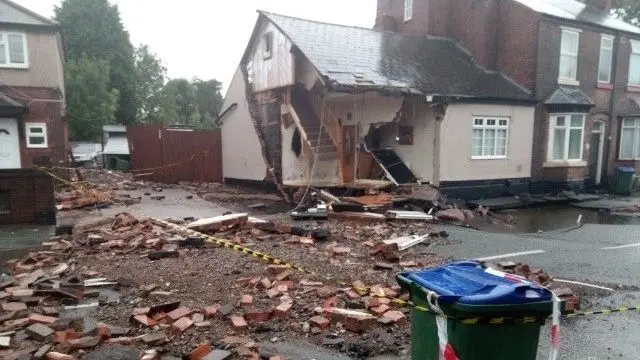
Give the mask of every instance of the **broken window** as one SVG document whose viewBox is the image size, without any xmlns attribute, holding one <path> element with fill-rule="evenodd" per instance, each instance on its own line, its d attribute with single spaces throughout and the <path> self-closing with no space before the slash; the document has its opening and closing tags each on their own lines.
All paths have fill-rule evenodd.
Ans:
<svg viewBox="0 0 640 360">
<path fill-rule="evenodd" d="M 413 145 L 413 135 L 414 127 L 412 126 L 405 125 L 403 126 L 399 126 L 398 129 L 398 141 L 399 145 Z"/>
<path fill-rule="evenodd" d="M 0 190 L 0 214 L 5 214 L 9 213 L 11 208 L 10 197 L 10 192 L 6 190 Z"/>
<path fill-rule="evenodd" d="M 264 59 L 268 59 L 272 57 L 273 49 L 273 34 L 272 32 L 268 32 L 263 35 L 263 44 L 264 48 L 263 49 L 263 53 Z"/>
</svg>

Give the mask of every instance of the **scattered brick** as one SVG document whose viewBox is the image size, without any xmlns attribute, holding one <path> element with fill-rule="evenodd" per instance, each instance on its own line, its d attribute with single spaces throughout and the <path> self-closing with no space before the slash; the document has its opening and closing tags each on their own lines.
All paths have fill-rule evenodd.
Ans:
<svg viewBox="0 0 640 360">
<path fill-rule="evenodd" d="M 317 293 L 320 298 L 327 298 L 336 294 L 338 290 L 336 288 L 329 286 L 325 286 L 316 290 Z"/>
<path fill-rule="evenodd" d="M 157 325 L 157 321 L 154 320 L 145 315 L 138 315 L 133 317 L 133 319 L 137 322 L 147 327 L 151 327 Z"/>
<path fill-rule="evenodd" d="M 279 295 L 280 293 L 281 292 L 277 290 L 279 289 L 274 288 L 270 288 L 266 293 L 269 298 L 273 298 Z"/>
<path fill-rule="evenodd" d="M 377 307 L 381 305 L 381 303 L 379 299 L 374 297 L 364 297 L 363 300 L 364 303 L 366 308 L 369 309 L 375 307 Z"/>
<path fill-rule="evenodd" d="M 68 340 L 79 339 L 80 335 L 73 329 L 66 329 L 68 330 L 61 331 L 57 331 L 54 333 L 53 340 L 54 343 L 62 343 Z"/>
<path fill-rule="evenodd" d="M 52 349 L 53 346 L 49 344 L 46 344 L 42 346 L 34 353 L 33 358 L 33 360 L 43 360 L 48 352 Z"/>
<path fill-rule="evenodd" d="M 96 335 L 97 335 L 102 338 L 101 339 L 105 340 L 111 337 L 112 335 L 111 327 L 104 323 L 98 323 L 96 327 Z"/>
<path fill-rule="evenodd" d="M 271 281 L 268 277 L 265 277 L 261 279 L 259 283 L 264 289 L 268 289 L 272 286 L 272 282 Z"/>
<path fill-rule="evenodd" d="M 253 302 L 253 296 L 244 294 L 246 295 L 244 295 L 241 296 L 240 303 L 239 301 L 240 306 L 248 306 L 252 304 Z"/>
<path fill-rule="evenodd" d="M 74 357 L 70 355 L 57 352 L 50 352 L 46 354 L 46 360 L 75 360 L 75 358 Z"/>
<path fill-rule="evenodd" d="M 293 303 L 289 301 L 285 302 L 283 302 L 275 309 L 274 314 L 275 317 L 284 317 L 288 315 L 293 305 Z"/>
<path fill-rule="evenodd" d="M 356 292 L 352 290 L 348 290 L 344 293 L 351 299 L 359 299 L 361 296 Z"/>
<path fill-rule="evenodd" d="M 232 353 L 228 351 L 224 350 L 214 350 L 208 354 L 203 358 L 200 360 L 225 360 L 231 357 Z"/>
<path fill-rule="evenodd" d="M 378 305 L 380 306 L 370 308 L 371 311 L 375 314 L 379 316 L 390 310 L 390 307 L 387 305 L 381 304 L 383 305 Z"/>
<path fill-rule="evenodd" d="M 392 310 L 384 313 L 383 317 L 389 319 L 394 323 L 400 325 L 406 324 L 407 322 L 407 317 L 402 312 L 394 310 Z"/>
<path fill-rule="evenodd" d="M 191 320 L 195 323 L 203 322 L 205 320 L 205 316 L 203 314 L 199 313 L 195 313 L 191 315 Z"/>
<path fill-rule="evenodd" d="M 268 321 L 271 317 L 273 312 L 269 311 L 262 311 L 256 310 L 254 311 L 250 311 L 246 313 L 245 312 L 244 318 L 246 321 L 251 322 L 263 322 Z"/>
<path fill-rule="evenodd" d="M 310 281 L 305 279 L 305 280 L 300 281 L 300 285 L 302 286 L 313 287 L 320 287 L 324 285 L 322 282 L 320 282 Z"/>
<path fill-rule="evenodd" d="M 267 268 L 268 272 L 271 274 L 276 275 L 288 270 L 289 268 L 288 266 L 284 265 L 269 265 Z"/>
<path fill-rule="evenodd" d="M 205 316 L 208 318 L 215 316 L 217 314 L 221 307 L 221 305 L 217 304 L 215 305 L 206 307 L 204 310 L 205 312 Z"/>
<path fill-rule="evenodd" d="M 172 320 L 175 321 L 183 317 L 189 316 L 192 312 L 190 308 L 185 307 L 181 307 L 179 308 L 174 310 L 168 313 L 167 312 L 167 316 Z"/>
<path fill-rule="evenodd" d="M 148 307 L 144 307 L 146 308 L 134 308 L 132 314 L 133 316 L 142 315 L 147 315 L 149 314 L 151 309 Z"/>
<path fill-rule="evenodd" d="M 233 315 L 235 316 L 231 316 L 231 321 L 234 327 L 237 329 L 243 330 L 248 328 L 248 325 L 244 318 L 241 316 L 237 316 Z"/>
<path fill-rule="evenodd" d="M 343 247 L 337 246 L 331 248 L 331 253 L 335 255 L 342 255 L 347 254 L 351 252 L 351 249 L 348 247 Z"/>
<path fill-rule="evenodd" d="M 182 317 L 173 323 L 171 327 L 172 331 L 173 332 L 177 334 L 181 334 L 194 324 L 192 320 L 187 317 Z"/>
<path fill-rule="evenodd" d="M 334 322 L 341 322 L 346 330 L 354 332 L 362 332 L 367 330 L 375 324 L 376 318 L 372 315 L 368 313 L 358 311 L 335 308 L 331 308 L 324 311 Z"/>
<path fill-rule="evenodd" d="M 28 320 L 29 318 L 29 323 L 33 324 L 34 323 L 49 324 L 53 324 L 57 319 L 58 318 L 47 316 L 42 315 L 34 313 L 29 315 Z"/>
<path fill-rule="evenodd" d="M 210 343 L 204 343 L 195 348 L 188 356 L 188 360 L 200 360 L 211 352 L 211 347 Z"/>
<path fill-rule="evenodd" d="M 313 326 L 315 326 L 321 329 L 321 330 L 325 330 L 329 328 L 330 324 L 330 321 L 326 318 L 322 316 L 315 316 L 310 319 L 309 318 L 309 323 Z"/>
<path fill-rule="evenodd" d="M 30 325 L 27 329 L 26 327 L 26 332 L 29 336 L 35 340 L 44 342 L 51 336 L 53 335 L 54 331 L 50 328 L 41 324 L 38 323 Z"/>
<path fill-rule="evenodd" d="M 143 336 L 141 340 L 145 345 L 152 346 L 156 346 L 161 345 L 167 342 L 168 341 L 167 334 L 164 332 L 153 332 L 155 333 L 150 333 Z"/>
<path fill-rule="evenodd" d="M 27 310 L 27 305 L 21 302 L 7 302 L 9 303 L 5 303 L 1 304 L 2 310 L 9 312 L 15 312 Z"/>
<path fill-rule="evenodd" d="M 292 271 L 291 270 L 287 270 L 277 275 L 276 280 L 278 281 L 282 281 L 287 279 L 292 275 Z"/>
<path fill-rule="evenodd" d="M 71 347 L 72 350 L 74 350 L 92 348 L 98 345 L 101 341 L 101 337 L 97 336 L 92 336 L 94 337 L 84 337 L 77 339 L 69 340 L 68 343 Z"/>
</svg>

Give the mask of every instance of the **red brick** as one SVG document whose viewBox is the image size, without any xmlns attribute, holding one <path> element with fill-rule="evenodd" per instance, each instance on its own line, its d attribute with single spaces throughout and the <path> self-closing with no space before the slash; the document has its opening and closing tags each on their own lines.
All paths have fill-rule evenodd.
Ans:
<svg viewBox="0 0 640 360">
<path fill-rule="evenodd" d="M 345 292 L 347 296 L 351 299 L 359 299 L 361 296 L 356 292 L 352 290 L 348 290 Z"/>
<path fill-rule="evenodd" d="M 209 343 L 205 343 L 200 345 L 195 349 L 188 355 L 188 360 L 199 360 L 204 357 L 211 352 L 211 347 Z"/>
<path fill-rule="evenodd" d="M 285 265 L 269 265 L 267 268 L 268 272 L 271 274 L 276 275 L 288 270 L 290 268 Z"/>
<path fill-rule="evenodd" d="M 57 352 L 50 352 L 46 354 L 46 360 L 75 360 L 75 358 L 74 357 L 70 355 Z"/>
<path fill-rule="evenodd" d="M 162 312 L 159 312 L 152 315 L 151 318 L 152 319 L 157 322 L 162 322 L 166 319 L 168 319 L 168 317 L 166 313 Z"/>
<path fill-rule="evenodd" d="M 235 315 L 230 317 L 232 323 L 235 328 L 243 330 L 248 328 L 248 325 L 244 318 L 241 316 L 237 316 Z"/>
<path fill-rule="evenodd" d="M 72 350 L 86 349 L 95 347 L 100 344 L 101 340 L 101 338 L 96 336 L 97 337 L 83 337 L 78 339 L 68 340 L 67 341 L 67 342 L 70 346 Z"/>
<path fill-rule="evenodd" d="M 157 321 L 154 320 L 145 315 L 138 315 L 133 317 L 133 319 L 137 322 L 147 327 L 151 327 L 157 325 Z"/>
<path fill-rule="evenodd" d="M 334 296 L 330 298 L 329 298 L 324 301 L 323 306 L 325 308 L 332 308 L 337 306 L 338 304 L 338 297 Z"/>
<path fill-rule="evenodd" d="M 390 308 L 388 305 L 384 305 L 384 304 L 376 307 L 372 307 L 370 310 L 375 314 L 379 316 L 390 310 Z"/>
<path fill-rule="evenodd" d="M 216 315 L 221 307 L 221 305 L 217 304 L 215 305 L 206 307 L 204 310 L 205 310 L 205 316 L 208 317 L 212 317 Z"/>
<path fill-rule="evenodd" d="M 279 295 L 280 293 L 281 292 L 274 288 L 270 288 L 266 293 L 269 298 L 273 298 Z"/>
<path fill-rule="evenodd" d="M 251 322 L 263 322 L 268 321 L 271 317 L 273 312 L 269 311 L 262 311 L 256 310 L 254 311 L 250 311 L 246 313 L 245 313 L 244 317 L 246 321 Z"/>
<path fill-rule="evenodd" d="M 394 310 L 392 310 L 384 313 L 383 318 L 389 319 L 390 320 L 394 323 L 400 325 L 406 324 L 407 322 L 407 318 L 402 312 Z"/>
<path fill-rule="evenodd" d="M 244 295 L 241 296 L 240 303 L 241 306 L 248 306 L 252 304 L 253 302 L 253 296 L 244 294 L 246 295 Z"/>
<path fill-rule="evenodd" d="M 273 356 L 268 359 L 270 360 L 283 360 L 282 357 L 278 356 Z"/>
<path fill-rule="evenodd" d="M 29 318 L 29 323 L 34 324 L 32 323 L 50 324 L 54 323 L 57 319 L 57 318 L 33 313 L 29 315 L 28 320 Z"/>
<path fill-rule="evenodd" d="M 382 305 L 381 304 L 379 299 L 374 297 L 366 297 L 362 299 L 367 309 L 375 307 Z"/>
<path fill-rule="evenodd" d="M 265 277 L 261 279 L 259 284 L 265 289 L 267 289 L 271 288 L 272 284 L 271 280 L 267 277 Z"/>
<path fill-rule="evenodd" d="M 332 321 L 342 323 L 345 329 L 355 332 L 360 332 L 365 331 L 372 327 L 376 323 L 376 319 L 372 314 L 357 311 L 335 308 L 325 310 L 325 313 L 330 317 Z"/>
<path fill-rule="evenodd" d="M 27 310 L 27 305 L 21 302 L 7 302 L 9 303 L 5 303 L 1 304 L 2 310 L 9 312 L 16 312 L 20 311 Z"/>
<path fill-rule="evenodd" d="M 279 281 L 283 281 L 290 277 L 292 275 L 292 271 L 291 270 L 287 270 L 277 275 L 276 280 Z"/>
<path fill-rule="evenodd" d="M 309 318 L 309 323 L 313 326 L 320 328 L 321 330 L 325 330 L 328 329 L 331 323 L 330 322 L 327 318 L 320 316 L 315 316 L 310 319 Z"/>
<path fill-rule="evenodd" d="M 134 308 L 132 314 L 133 316 L 142 315 L 148 315 L 150 311 L 150 308 L 148 307 L 144 307 L 146 308 Z"/>
<path fill-rule="evenodd" d="M 275 309 L 274 314 L 275 317 L 284 317 L 288 315 L 293 305 L 293 303 L 289 301 L 284 301 L 286 302 L 283 302 Z"/>
<path fill-rule="evenodd" d="M 173 323 L 171 327 L 173 333 L 177 334 L 181 334 L 194 324 L 194 323 L 190 318 L 186 317 L 182 317 Z"/>
<path fill-rule="evenodd" d="M 62 331 L 58 331 L 54 333 L 53 340 L 54 343 L 61 343 L 70 340 L 79 339 L 80 335 L 73 329 L 67 329 L 69 330 Z"/>
<path fill-rule="evenodd" d="M 102 323 L 98 323 L 96 327 L 97 333 L 97 335 L 101 337 L 104 341 L 105 340 L 111 337 L 111 331 L 110 327 L 106 324 Z"/>
<path fill-rule="evenodd" d="M 185 317 L 191 314 L 192 313 L 191 309 L 190 309 L 186 307 L 181 307 L 179 308 L 174 310 L 166 314 L 171 320 L 175 321 L 183 317 Z"/>
</svg>

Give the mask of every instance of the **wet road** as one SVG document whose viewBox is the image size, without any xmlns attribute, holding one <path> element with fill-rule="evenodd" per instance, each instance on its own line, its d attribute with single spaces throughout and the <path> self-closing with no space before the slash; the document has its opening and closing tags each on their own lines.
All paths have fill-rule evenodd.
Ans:
<svg viewBox="0 0 640 360">
<path fill-rule="evenodd" d="M 586 296 L 583 300 L 583 308 L 587 310 L 614 307 L 640 305 L 640 292 L 617 290 L 618 285 L 640 288 L 640 225 L 613 225 L 587 224 L 580 228 L 525 235 L 503 234 L 494 234 L 453 227 L 444 227 L 450 234 L 449 238 L 455 244 L 438 246 L 432 249 L 435 253 L 454 258 L 489 258 L 493 261 L 509 260 L 526 262 L 559 278 L 606 285 L 617 289 L 611 296 Z M 605 316 L 599 315 L 583 318 L 563 320 L 563 347 L 560 358 L 568 360 L 640 359 L 640 350 L 637 339 L 640 334 L 640 313 L 624 313 Z M 544 329 L 538 359 L 546 359 L 548 354 L 548 329 Z"/>
</svg>

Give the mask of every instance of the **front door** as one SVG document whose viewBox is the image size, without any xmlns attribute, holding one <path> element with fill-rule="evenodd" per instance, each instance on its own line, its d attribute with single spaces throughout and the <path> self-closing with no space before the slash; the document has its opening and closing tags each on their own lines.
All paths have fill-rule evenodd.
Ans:
<svg viewBox="0 0 640 360">
<path fill-rule="evenodd" d="M 20 148 L 19 141 L 18 127 L 16 119 L 0 118 L 0 169 L 12 169 L 21 168 Z"/>
<path fill-rule="evenodd" d="M 590 173 L 591 179 L 595 185 L 600 185 L 602 177 L 603 158 L 603 154 L 605 130 L 605 123 L 599 120 L 594 122 L 591 137 L 591 142 L 590 146 L 591 152 L 590 165 L 589 163 Z"/>
<path fill-rule="evenodd" d="M 352 183 L 354 180 L 354 176 L 356 140 L 356 130 L 355 125 L 347 125 L 342 127 L 342 177 L 343 183 Z"/>
</svg>

